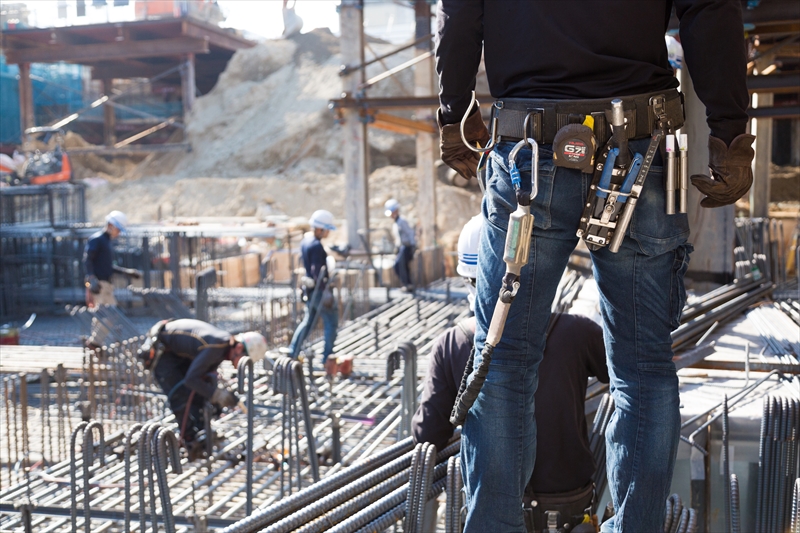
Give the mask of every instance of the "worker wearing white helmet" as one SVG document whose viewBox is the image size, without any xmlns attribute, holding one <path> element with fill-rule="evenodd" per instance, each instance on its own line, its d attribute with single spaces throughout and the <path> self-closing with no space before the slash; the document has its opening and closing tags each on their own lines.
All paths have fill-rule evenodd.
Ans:
<svg viewBox="0 0 800 533">
<path fill-rule="evenodd" d="M 312 230 L 301 242 L 302 259 L 306 274 L 301 281 L 303 296 L 306 306 L 304 318 L 295 331 L 290 345 L 287 351 L 293 358 L 298 356 L 308 335 L 318 316 L 323 320 L 324 330 L 324 346 L 322 356 L 322 361 L 328 375 L 333 376 L 336 370 L 336 358 L 331 357 L 338 327 L 338 308 L 328 283 L 330 273 L 328 265 L 328 255 L 321 241 L 336 229 L 333 214 L 326 210 L 316 210 L 308 221 Z"/>
<path fill-rule="evenodd" d="M 128 224 L 126 214 L 116 210 L 109 213 L 105 219 L 105 227 L 91 236 L 86 244 L 84 254 L 86 301 L 88 308 L 103 305 L 116 305 L 111 279 L 115 272 L 136 278 L 142 277 L 138 270 L 120 267 L 114 263 L 113 250 L 113 242 L 122 232 L 126 231 Z M 102 346 L 109 331 L 95 319 L 93 319 L 92 335 L 87 341 L 87 345 L 93 348 L 97 348 Z"/>
<path fill-rule="evenodd" d="M 394 270 L 401 282 L 405 291 L 412 291 L 414 287 L 411 280 L 410 269 L 410 264 L 413 259 L 416 245 L 416 239 L 414 230 L 410 225 L 406 219 L 400 216 L 400 203 L 393 198 L 386 201 L 384 205 L 385 210 L 384 214 L 394 220 L 393 231 L 395 242 L 398 252 L 395 261 Z"/>
<path fill-rule="evenodd" d="M 480 242 L 480 236 L 483 223 L 483 219 L 482 215 L 477 215 L 468 221 L 463 228 L 458 241 L 458 256 L 457 273 L 464 278 L 468 288 L 470 308 L 474 310 L 474 305 L 476 290 L 477 266 L 478 254 Z"/>
<path fill-rule="evenodd" d="M 246 356 L 255 363 L 264 360 L 267 348 L 266 339 L 260 333 L 252 331 L 234 335 L 205 322 L 194 319 L 177 319 L 158 322 L 150 330 L 140 355 L 146 369 L 153 373 L 155 380 L 166 395 L 171 409 L 176 418 L 181 439 L 192 457 L 200 456 L 204 447 L 197 437 L 204 424 L 203 405 L 207 400 L 221 412 L 223 408 L 233 408 L 238 404 L 236 393 L 217 385 L 217 369 L 223 361 L 229 360 L 236 369 L 242 357 Z"/>
</svg>

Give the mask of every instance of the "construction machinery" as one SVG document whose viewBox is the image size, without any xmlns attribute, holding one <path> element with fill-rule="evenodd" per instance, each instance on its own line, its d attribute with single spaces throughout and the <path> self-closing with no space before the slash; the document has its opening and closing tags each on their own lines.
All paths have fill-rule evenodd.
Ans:
<svg viewBox="0 0 800 533">
<path fill-rule="evenodd" d="M 23 145 L 23 151 L 24 160 L 18 162 L 11 158 L 4 158 L 0 170 L 0 179 L 4 185 L 46 185 L 54 183 L 69 182 L 72 178 L 72 170 L 69 156 L 62 148 L 65 132 L 61 128 L 43 127 L 25 129 L 26 141 Z M 55 145 L 53 149 L 44 150 L 31 148 L 35 140 L 49 146 L 52 139 Z"/>
</svg>

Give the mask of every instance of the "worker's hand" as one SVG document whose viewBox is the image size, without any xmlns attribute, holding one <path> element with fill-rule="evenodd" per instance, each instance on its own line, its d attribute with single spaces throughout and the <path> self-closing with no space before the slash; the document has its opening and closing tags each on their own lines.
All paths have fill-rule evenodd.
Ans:
<svg viewBox="0 0 800 533">
<path fill-rule="evenodd" d="M 691 175 L 692 184 L 706 197 L 701 201 L 701 207 L 712 208 L 733 204 L 748 192 L 753 182 L 753 176 L 751 165 L 754 155 L 752 144 L 755 138 L 753 135 L 743 134 L 736 137 L 728 148 L 722 140 L 712 136 L 709 137 L 709 165 L 712 177 L 700 174 Z"/>
<path fill-rule="evenodd" d="M 232 392 L 226 389 L 217 388 L 211 398 L 211 403 L 221 409 L 227 407 L 231 408 L 237 405 L 238 401 L 237 396 Z"/>
<path fill-rule="evenodd" d="M 141 279 L 143 275 L 141 271 L 133 268 L 129 268 L 131 269 L 126 269 L 125 274 L 129 276 L 134 279 Z"/>
<path fill-rule="evenodd" d="M 460 124 L 442 125 L 440 111 L 438 111 L 437 117 L 440 129 L 440 145 L 442 161 L 464 178 L 468 180 L 477 176 L 476 175 L 480 154 L 471 150 L 463 143 L 460 131 Z M 489 133 L 482 119 L 479 111 L 475 111 L 467 119 L 464 126 L 464 136 L 469 143 L 477 148 L 486 146 L 490 138 Z"/>
<path fill-rule="evenodd" d="M 88 290 L 93 294 L 99 294 L 101 290 L 99 281 L 96 276 L 91 275 L 86 278 L 85 285 Z"/>
</svg>

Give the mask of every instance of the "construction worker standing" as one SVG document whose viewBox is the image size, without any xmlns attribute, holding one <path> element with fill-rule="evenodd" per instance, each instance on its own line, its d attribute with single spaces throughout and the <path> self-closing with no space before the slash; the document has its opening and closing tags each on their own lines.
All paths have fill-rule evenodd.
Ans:
<svg viewBox="0 0 800 533">
<path fill-rule="evenodd" d="M 126 230 L 128 224 L 126 214 L 116 210 L 109 213 L 105 219 L 105 227 L 91 236 L 87 242 L 84 250 L 85 284 L 86 289 L 85 293 L 87 306 L 91 308 L 103 305 L 117 305 L 111 281 L 114 273 L 120 273 L 136 278 L 142 277 L 138 270 L 119 267 L 114 262 L 113 251 L 113 241 Z M 92 325 L 92 335 L 87 341 L 87 346 L 97 348 L 103 345 L 108 332 L 97 320 L 93 318 Z"/>
<path fill-rule="evenodd" d="M 236 369 L 241 357 L 247 355 L 254 363 L 263 360 L 266 353 L 266 339 L 259 332 L 250 332 L 234 335 L 205 322 L 193 319 L 161 320 L 149 330 L 141 356 L 147 369 L 152 372 L 157 383 L 168 398 L 168 402 L 178 424 L 180 435 L 191 456 L 195 456 L 204 448 L 197 438 L 198 433 L 203 427 L 204 420 L 202 410 L 206 400 L 219 409 L 237 406 L 237 397 L 233 392 L 217 386 L 217 368 L 225 360 L 230 360 Z"/>
<path fill-rule="evenodd" d="M 589 245 L 598 288 L 615 410 L 606 434 L 608 484 L 617 515 L 602 524 L 603 533 L 661 531 L 664 519 L 663 504 L 669 493 L 678 447 L 680 423 L 678 380 L 672 358 L 671 333 L 678 325 L 685 300 L 684 277 L 692 249 L 685 200 L 689 176 L 681 172 L 681 209 L 675 209 L 675 174 L 665 173 L 661 142 L 684 124 L 682 98 L 670 64 L 664 36 L 674 6 L 679 23 L 684 55 L 697 94 L 706 107 L 711 176 L 693 175 L 691 181 L 704 196 L 701 207 L 733 205 L 752 185 L 753 136 L 745 134 L 748 121 L 747 61 L 740 2 L 729 0 L 676 0 L 579 2 L 440 0 L 437 5 L 436 64 L 440 82 L 438 115 L 443 161 L 467 179 L 478 174 L 485 189 L 482 210 L 485 220 L 478 264 L 474 369 L 456 421 L 463 424 L 461 455 L 467 504 L 465 532 L 524 532 L 523 494 L 534 467 L 537 432 L 533 403 L 551 306 L 561 275 L 580 235 Z M 470 104 L 482 55 L 494 104 L 492 141 L 478 111 Z M 476 143 L 489 152 L 480 168 Z"/>
<path fill-rule="evenodd" d="M 534 397 L 538 411 L 537 423 L 542 429 L 536 443 L 537 463 L 525 489 L 524 510 L 527 533 L 541 533 L 547 526 L 547 517 L 552 516 L 560 528 L 569 523 L 569 532 L 594 531 L 591 519 L 595 509 L 596 498 L 593 489 L 592 478 L 596 468 L 590 448 L 584 406 L 588 378 L 593 377 L 606 384 L 609 380 L 601 327 L 586 317 L 561 313 L 553 315 L 542 362 L 539 367 L 539 386 Z M 444 448 L 455 431 L 449 420 L 473 346 L 476 322 L 472 315 L 441 334 L 434 344 L 419 406 L 412 420 L 412 430 L 416 442 L 431 442 L 439 451 Z M 470 294 L 474 296 L 482 217 L 476 215 L 465 225 L 458 242 L 458 274 L 466 281 Z M 591 529 L 585 530 L 579 528 L 585 521 Z"/>
<path fill-rule="evenodd" d="M 407 220 L 400 215 L 400 203 L 395 199 L 390 199 L 384 204 L 385 212 L 385 216 L 390 217 L 394 220 L 393 231 L 395 242 L 398 252 L 395 260 L 394 269 L 402 284 L 405 291 L 412 291 L 414 287 L 411 280 L 410 269 L 410 264 L 413 259 L 416 245 L 416 239 L 414 230 L 409 224 Z"/>
<path fill-rule="evenodd" d="M 338 323 L 338 307 L 328 284 L 331 272 L 328 263 L 328 254 L 320 241 L 328 236 L 330 232 L 336 229 L 333 215 L 327 210 L 316 210 L 308 221 L 313 231 L 306 235 L 301 242 L 302 259 L 306 274 L 301 281 L 303 296 L 306 306 L 304 318 L 295 331 L 288 351 L 292 357 L 297 357 L 318 316 L 322 318 L 324 326 L 324 343 L 322 363 L 328 375 L 332 376 L 336 369 L 336 358 L 331 357 L 337 333 Z"/>
</svg>

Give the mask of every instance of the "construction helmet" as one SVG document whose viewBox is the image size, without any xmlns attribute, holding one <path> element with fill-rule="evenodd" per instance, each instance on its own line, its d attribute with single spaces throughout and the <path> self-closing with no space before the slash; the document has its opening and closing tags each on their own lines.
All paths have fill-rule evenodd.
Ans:
<svg viewBox="0 0 800 533">
<path fill-rule="evenodd" d="M 460 234 L 457 247 L 458 253 L 458 259 L 457 272 L 460 276 L 468 278 L 477 278 L 477 266 L 480 237 L 483 221 L 482 215 L 477 215 L 470 219 L 464 226 Z"/>
<path fill-rule="evenodd" d="M 314 228 L 329 230 L 333 231 L 337 228 L 334 224 L 334 217 L 328 210 L 318 210 L 314 212 L 309 220 L 309 224 Z"/>
<path fill-rule="evenodd" d="M 244 345 L 246 354 L 249 359 L 255 363 L 256 363 L 264 359 L 267 351 L 267 346 L 265 337 L 261 334 L 254 331 L 241 333 L 234 336 L 234 339 Z"/>
<path fill-rule="evenodd" d="M 386 217 L 391 217 L 394 212 L 400 208 L 400 203 L 395 199 L 393 198 L 386 201 L 384 205 L 385 211 L 384 213 Z"/>
<path fill-rule="evenodd" d="M 106 223 L 114 225 L 120 232 L 124 232 L 128 225 L 128 221 L 126 216 L 122 211 L 114 210 L 107 215 L 105 219 Z"/>
</svg>

